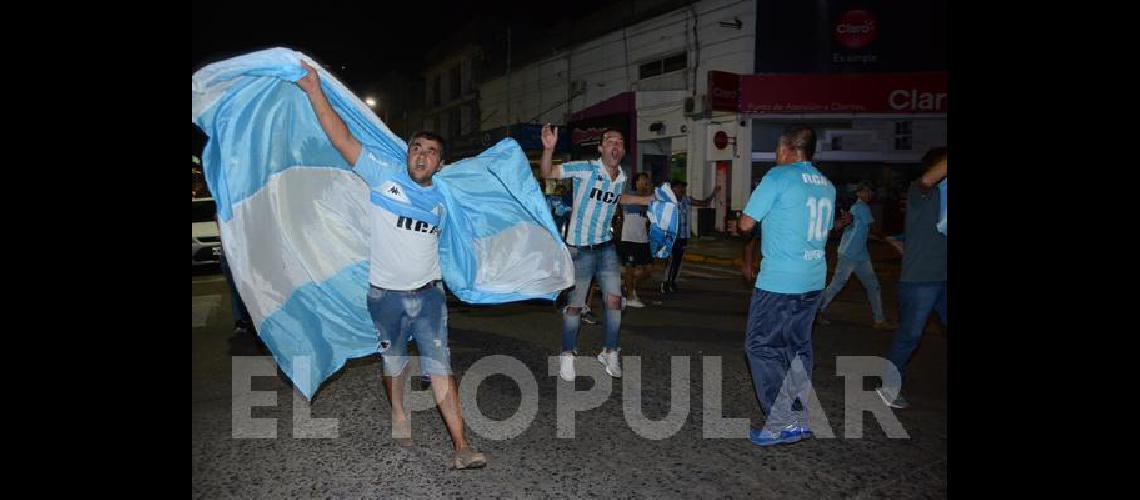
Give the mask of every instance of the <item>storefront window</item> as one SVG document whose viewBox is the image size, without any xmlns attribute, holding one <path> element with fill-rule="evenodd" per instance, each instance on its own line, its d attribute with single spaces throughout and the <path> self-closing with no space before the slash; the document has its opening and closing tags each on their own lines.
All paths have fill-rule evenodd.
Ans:
<svg viewBox="0 0 1140 500">
<path fill-rule="evenodd" d="M 899 122 L 895 122 L 895 132 L 894 149 L 897 151 L 908 151 L 912 149 L 912 140 L 913 136 L 912 129 L 912 122 L 908 121 L 901 121 Z"/>
<path fill-rule="evenodd" d="M 753 121 L 752 131 L 753 151 L 768 152 L 775 152 L 778 142 L 779 137 L 787 125 L 779 123 L 764 123 L 757 121 Z"/>
</svg>

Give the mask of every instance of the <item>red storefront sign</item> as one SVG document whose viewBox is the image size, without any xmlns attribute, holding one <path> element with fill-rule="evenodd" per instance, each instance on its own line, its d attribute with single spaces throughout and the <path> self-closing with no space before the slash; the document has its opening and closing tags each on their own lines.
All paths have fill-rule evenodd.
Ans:
<svg viewBox="0 0 1140 500">
<path fill-rule="evenodd" d="M 708 101 L 711 110 L 720 111 L 737 111 L 739 107 L 739 99 L 740 81 L 741 75 L 722 71 L 708 71 Z"/>
<path fill-rule="evenodd" d="M 804 74 L 786 75 L 745 75 L 740 78 L 740 112 L 745 113 L 947 113 L 947 81 L 945 72 L 925 72 L 919 73 Z"/>
</svg>

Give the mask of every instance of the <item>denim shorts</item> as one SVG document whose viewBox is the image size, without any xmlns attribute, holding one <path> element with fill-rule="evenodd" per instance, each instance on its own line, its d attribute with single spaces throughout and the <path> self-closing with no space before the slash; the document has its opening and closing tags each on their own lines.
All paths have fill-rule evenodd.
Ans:
<svg viewBox="0 0 1140 500">
<path fill-rule="evenodd" d="M 389 290 L 371 286 L 367 298 L 367 305 L 378 334 L 380 351 L 383 361 L 384 375 L 397 376 L 403 372 L 409 362 L 408 351 L 408 338 L 414 338 L 419 352 L 422 371 L 431 375 L 450 375 L 450 352 L 448 348 L 446 298 L 442 283 L 438 281 L 421 289 L 410 291 Z"/>
</svg>

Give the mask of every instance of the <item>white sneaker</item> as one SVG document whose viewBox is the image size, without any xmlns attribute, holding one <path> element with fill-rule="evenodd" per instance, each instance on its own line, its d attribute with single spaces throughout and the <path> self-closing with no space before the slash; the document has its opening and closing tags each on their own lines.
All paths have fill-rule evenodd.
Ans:
<svg viewBox="0 0 1140 500">
<path fill-rule="evenodd" d="M 603 366 L 605 370 L 611 377 L 618 378 L 622 377 L 622 372 L 619 360 L 619 350 L 613 350 L 609 351 L 604 351 L 598 354 L 597 359 Z"/>
<path fill-rule="evenodd" d="M 640 308 L 644 308 L 645 304 L 637 298 L 633 298 L 625 302 L 629 307 Z"/>
<path fill-rule="evenodd" d="M 560 355 L 560 378 L 567 382 L 574 382 L 576 375 L 574 364 L 574 355 L 571 353 L 564 353 Z"/>
<path fill-rule="evenodd" d="M 880 387 L 875 390 L 885 404 L 893 408 L 904 409 L 910 406 L 908 401 L 902 396 L 900 391 L 888 389 L 884 387 Z"/>
</svg>

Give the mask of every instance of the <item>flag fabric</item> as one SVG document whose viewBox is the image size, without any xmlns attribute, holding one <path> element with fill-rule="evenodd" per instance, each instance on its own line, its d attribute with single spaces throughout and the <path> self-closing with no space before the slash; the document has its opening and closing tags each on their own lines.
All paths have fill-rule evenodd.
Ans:
<svg viewBox="0 0 1140 500">
<path fill-rule="evenodd" d="M 289 49 L 277 48 L 247 54 L 206 66 L 192 75 L 192 119 L 209 137 L 202 158 L 203 172 L 216 202 L 223 246 L 237 287 L 262 338 L 279 366 L 304 396 L 311 399 L 323 381 L 340 369 L 347 359 L 379 353 L 377 334 L 367 309 L 370 189 L 326 138 L 306 95 L 294 82 L 305 76 L 302 60 L 318 70 L 325 95 L 352 135 L 384 162 L 406 169 L 406 145 L 362 102 L 308 56 Z M 475 157 L 444 166 L 433 178 L 443 198 L 445 210 L 438 251 L 443 278 L 449 290 L 465 302 L 487 304 L 532 299 L 554 300 L 559 291 L 574 285 L 573 261 L 561 239 L 524 153 L 513 139 L 507 138 Z"/>
<path fill-rule="evenodd" d="M 656 258 L 668 258 L 671 254 L 671 250 L 678 233 L 679 218 L 678 203 L 669 183 L 666 182 L 656 188 L 655 200 L 649 204 L 647 214 L 650 224 L 649 237 L 651 254 Z"/>
</svg>

